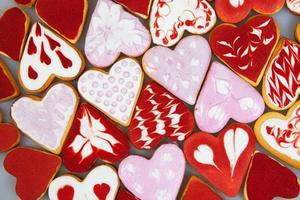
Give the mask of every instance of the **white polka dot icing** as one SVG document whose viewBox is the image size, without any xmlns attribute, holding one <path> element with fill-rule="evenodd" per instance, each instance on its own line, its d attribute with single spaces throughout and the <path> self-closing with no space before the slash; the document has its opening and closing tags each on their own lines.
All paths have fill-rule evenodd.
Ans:
<svg viewBox="0 0 300 200">
<path fill-rule="evenodd" d="M 91 70 L 87 71 L 79 78 L 78 85 L 78 89 L 81 96 L 103 112 L 107 115 L 113 120 L 121 124 L 121 125 L 128 126 L 130 122 L 133 110 L 140 92 L 143 80 L 143 73 L 139 64 L 135 60 L 128 58 L 121 60 L 113 65 L 109 73 L 108 74 L 99 70 Z"/>
</svg>

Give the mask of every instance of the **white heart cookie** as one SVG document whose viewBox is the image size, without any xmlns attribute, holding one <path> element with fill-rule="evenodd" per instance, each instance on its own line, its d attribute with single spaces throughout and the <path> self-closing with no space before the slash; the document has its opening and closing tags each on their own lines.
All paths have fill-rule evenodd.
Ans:
<svg viewBox="0 0 300 200">
<path fill-rule="evenodd" d="M 135 60 L 128 58 L 119 61 L 112 66 L 109 73 L 104 72 L 97 69 L 91 70 L 86 71 L 79 79 L 78 84 L 78 90 L 81 96 L 100 110 L 113 120 L 119 123 L 124 126 L 128 126 L 130 122 L 136 103 L 140 93 L 143 81 L 144 76 L 140 66 Z"/>
<path fill-rule="evenodd" d="M 118 177 L 116 171 L 110 166 L 103 165 L 99 166 L 92 170 L 82 182 L 79 182 L 78 179 L 73 177 L 74 176 L 67 175 L 59 177 L 52 181 L 49 187 L 48 195 L 50 200 L 59 200 L 66 199 L 81 200 L 85 199 L 92 200 L 114 200 L 118 191 L 119 185 L 120 185 Z"/>
<path fill-rule="evenodd" d="M 35 23 L 32 28 L 27 41 L 20 64 L 19 73 L 19 78 L 22 85 L 25 89 L 31 92 L 38 92 L 42 91 L 48 87 L 51 83 L 55 77 L 57 77 L 63 80 L 72 80 L 76 78 L 81 72 L 84 68 L 84 62 L 81 57 L 80 53 L 70 45 L 64 40 L 45 27 L 38 23 Z"/>
<path fill-rule="evenodd" d="M 74 117 L 74 115 L 78 105 L 79 99 L 74 88 L 68 84 L 59 83 L 50 88 L 46 95 L 41 99 L 37 97 L 22 97 L 13 104 L 11 108 L 11 115 L 18 128 L 27 135 L 43 147 L 48 150 L 56 154 L 59 154 L 62 148 L 64 142 Z"/>
</svg>

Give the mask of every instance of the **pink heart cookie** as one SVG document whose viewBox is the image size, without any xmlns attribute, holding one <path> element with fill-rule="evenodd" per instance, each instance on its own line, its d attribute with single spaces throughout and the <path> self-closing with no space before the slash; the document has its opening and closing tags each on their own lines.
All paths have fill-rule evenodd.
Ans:
<svg viewBox="0 0 300 200">
<path fill-rule="evenodd" d="M 190 36 L 181 40 L 174 51 L 170 50 L 169 48 L 157 46 L 147 51 L 143 58 L 143 67 L 145 72 L 151 77 L 167 89 L 176 96 L 187 103 L 193 105 L 195 104 L 199 90 L 203 81 L 211 59 L 211 50 L 209 44 L 206 39 L 200 36 Z"/>
<path fill-rule="evenodd" d="M 46 149 L 56 154 L 59 154 L 72 122 L 78 105 L 79 98 L 74 88 L 68 84 L 59 83 L 50 88 L 46 95 L 41 99 L 37 97 L 23 97 L 18 100 L 12 105 L 11 112 L 12 118 L 20 130 Z"/>
<path fill-rule="evenodd" d="M 92 17 L 86 38 L 85 51 L 87 58 L 94 66 L 101 67 L 107 67 L 115 62 L 121 53 L 122 53 L 131 57 L 136 57 L 142 55 L 149 47 L 151 43 L 151 39 L 149 31 L 142 24 L 139 19 L 125 11 L 120 5 L 116 4 L 109 0 L 99 0 Z"/>
<path fill-rule="evenodd" d="M 214 62 L 211 67 L 196 104 L 195 111 L 195 117 L 198 127 L 203 131 L 213 133 L 220 131 L 226 124 L 230 118 L 242 123 L 249 123 L 261 116 L 264 111 L 265 105 L 262 97 L 254 88 L 231 71 L 225 66 L 217 62 Z"/>
<path fill-rule="evenodd" d="M 214 10 L 209 3 L 205 0 L 154 0 L 150 17 L 150 29 L 153 41 L 156 44 L 166 46 L 173 46 L 180 40 L 183 35 L 185 30 L 191 33 L 196 34 L 204 34 L 208 32 L 215 25 L 217 17 Z"/>
<path fill-rule="evenodd" d="M 142 157 L 133 155 L 129 156 L 120 163 L 118 171 L 119 176 L 122 182 L 128 190 L 129 190 L 137 197 L 141 199 L 176 199 L 177 194 L 179 190 L 184 174 L 185 168 L 185 159 L 183 153 L 180 148 L 176 145 L 172 144 L 166 144 L 159 147 L 154 154 L 152 158 L 148 160 Z"/>
<path fill-rule="evenodd" d="M 70 175 L 61 176 L 52 181 L 49 187 L 48 195 L 50 200 L 81 200 L 85 199 L 94 200 L 110 200 L 115 199 L 118 191 L 119 185 L 119 180 L 116 171 L 111 167 L 107 165 L 101 165 L 92 170 L 85 179 L 81 182 L 77 181 L 79 180 Z"/>
</svg>

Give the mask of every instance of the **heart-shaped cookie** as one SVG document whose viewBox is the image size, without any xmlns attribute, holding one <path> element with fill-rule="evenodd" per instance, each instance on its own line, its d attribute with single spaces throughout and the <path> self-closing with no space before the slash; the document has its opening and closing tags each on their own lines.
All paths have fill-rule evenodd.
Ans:
<svg viewBox="0 0 300 200">
<path fill-rule="evenodd" d="M 273 18 L 266 16 L 259 15 L 249 19 L 245 24 L 239 27 L 229 24 L 221 24 L 212 31 L 210 35 L 210 41 L 211 47 L 216 56 L 226 63 L 229 67 L 252 85 L 256 86 L 259 84 L 264 72 L 272 53 L 276 46 L 280 35 L 279 30 Z"/>
<path fill-rule="evenodd" d="M 216 15 L 214 10 L 209 3 L 205 0 L 177 0 L 173 1 L 167 0 L 154 0 L 151 11 L 150 20 L 150 29 L 152 37 L 153 43 L 164 46 L 173 46 L 180 40 L 183 35 L 185 31 L 187 31 L 193 34 L 204 34 L 211 30 L 216 22 Z"/>
<path fill-rule="evenodd" d="M 174 141 L 182 141 L 189 136 L 192 132 L 195 125 L 193 114 L 189 110 L 181 101 L 171 94 L 165 89 L 156 83 L 152 82 L 145 86 L 138 100 L 134 116 L 128 130 L 130 139 L 134 146 L 140 149 L 151 149 L 157 146 L 164 137 L 166 137 Z"/>
<path fill-rule="evenodd" d="M 244 198 L 247 200 L 267 200 L 278 199 L 279 196 L 281 200 L 282 199 L 299 199 L 299 193 L 300 191 L 299 186 L 299 182 L 296 175 L 289 169 L 266 155 L 260 152 L 256 152 L 253 157 L 251 164 L 249 168 L 244 189 Z"/>
<path fill-rule="evenodd" d="M 61 160 L 59 156 L 58 156 L 41 151 L 35 149 L 22 147 L 17 147 L 9 152 L 5 158 L 3 165 L 7 172 L 8 172 L 17 179 L 15 190 L 20 199 L 27 200 L 32 200 L 39 199 L 43 196 L 47 189 L 51 181 L 54 177 L 59 169 L 61 164 Z"/>
<path fill-rule="evenodd" d="M 18 5 L 29 8 L 33 6 L 34 3 L 35 5 L 36 0 L 14 0 Z"/>
<path fill-rule="evenodd" d="M 184 144 L 184 151 L 186 158 L 191 165 L 193 167 L 210 182 L 217 188 L 228 196 L 234 197 L 238 194 L 241 186 L 253 153 L 255 149 L 255 137 L 250 127 L 245 124 L 231 124 L 221 131 L 217 138 L 210 134 L 203 132 L 198 134 L 194 134 L 188 138 Z"/>
<path fill-rule="evenodd" d="M 220 19 L 225 22 L 232 23 L 237 23 L 241 21 L 246 18 L 252 9 L 259 13 L 266 15 L 270 15 L 275 13 L 279 11 L 284 6 L 285 0 L 215 0 L 215 6 L 217 14 Z"/>
<path fill-rule="evenodd" d="M 139 156 L 132 155 L 126 158 L 120 163 L 118 171 L 119 176 L 122 182 L 128 190 L 132 192 L 134 195 L 140 199 L 176 199 L 177 194 L 179 190 L 184 174 L 185 168 L 185 159 L 183 153 L 180 148 L 176 145 L 172 144 L 166 144 L 159 147 L 155 152 L 152 158 L 149 160 Z"/>
<path fill-rule="evenodd" d="M 200 36 L 190 36 L 181 40 L 173 52 L 170 48 L 156 46 L 146 52 L 143 58 L 143 68 L 146 73 L 176 96 L 187 103 L 193 105 L 195 104 L 196 100 L 211 59 L 211 49 L 206 39 Z"/>
<path fill-rule="evenodd" d="M 19 95 L 20 92 L 18 87 L 13 77 L 4 63 L 0 60 L 0 102 L 3 101 L 9 100 Z"/>
<path fill-rule="evenodd" d="M 211 67 L 197 101 L 195 109 L 195 117 L 198 127 L 203 131 L 213 133 L 220 131 L 225 126 L 229 120 L 231 118 L 238 122 L 249 123 L 255 120 L 263 114 L 265 106 L 263 99 L 259 93 L 250 85 L 235 74 L 225 66 L 217 62 L 214 62 Z"/>
<path fill-rule="evenodd" d="M 87 12 L 88 8 L 88 0 L 54 0 L 48 1 L 50 0 L 37 0 L 35 8 L 36 12 L 40 19 L 44 22 L 50 27 L 56 31 L 71 42 L 76 43 L 79 38 L 81 34 L 86 17 Z"/>
<path fill-rule="evenodd" d="M 74 48 L 61 38 L 45 27 L 38 23 L 35 23 L 32 27 L 31 31 L 28 38 L 23 54 L 20 65 L 19 72 L 19 78 L 21 83 L 25 89 L 31 92 L 40 92 L 46 89 L 56 77 L 63 80 L 72 80 L 76 78 L 81 72 L 84 68 L 84 62 L 79 51 Z"/>
<path fill-rule="evenodd" d="M 63 144 L 71 125 L 78 105 L 79 98 L 74 88 L 69 84 L 59 83 L 50 88 L 42 99 L 34 96 L 22 97 L 13 104 L 11 110 L 11 115 L 18 128 L 29 137 L 46 149 L 56 154 L 60 153 Z"/>
<path fill-rule="evenodd" d="M 201 200 L 222 200 L 222 198 L 216 193 L 205 183 L 200 179 L 195 176 L 192 176 L 189 180 L 181 198 L 181 200 L 196 200 L 194 199 Z"/>
<path fill-rule="evenodd" d="M 73 172 L 84 172 L 90 169 L 98 158 L 106 161 L 112 163 L 116 162 L 122 159 L 128 155 L 129 149 L 128 139 L 124 133 L 114 125 L 103 115 L 99 111 L 93 107 L 87 104 L 81 104 L 77 112 L 74 120 L 65 143 L 62 153 L 62 157 L 64 166 L 69 170 Z"/>
<path fill-rule="evenodd" d="M 70 175 L 61 176 L 52 181 L 49 187 L 48 195 L 50 200 L 81 200 L 85 199 L 92 200 L 112 200 L 116 197 L 119 186 L 119 180 L 116 171 L 111 166 L 101 165 L 92 170 L 81 183 L 78 179 Z"/>
<path fill-rule="evenodd" d="M 297 15 L 300 15 L 300 1 L 298 0 L 286 0 L 286 3 L 289 10 L 293 13 Z"/>
<path fill-rule="evenodd" d="M 20 9 L 16 7 L 14 7 L 5 11 L 2 15 L 0 19 L 0 53 L 11 58 L 12 59 L 16 61 L 20 60 L 23 48 L 26 38 L 28 31 L 30 20 L 28 16 L 25 12 Z"/>
<path fill-rule="evenodd" d="M 258 119 L 255 125 L 255 132 L 257 139 L 262 146 L 275 155 L 286 162 L 299 169 L 300 169 L 300 144 L 299 146 L 300 138 L 300 101 L 298 101 L 289 111 L 286 116 L 276 112 L 270 112 L 265 114 Z"/>
<path fill-rule="evenodd" d="M 135 0 L 113 0 L 122 5 L 130 11 L 135 14 L 145 19 L 147 19 L 150 13 L 150 9 L 152 2 L 152 0 L 141 0 L 138 2 Z"/>
<path fill-rule="evenodd" d="M 11 124 L 5 123 L 0 123 L 0 152 L 4 152 L 9 150 L 18 144 L 20 140 L 20 134 L 18 130 L 15 126 Z M 1 122 L 1 118 L 0 117 L 0 122 Z"/>
<path fill-rule="evenodd" d="M 104 113 L 113 120 L 124 126 L 128 126 L 130 122 L 135 106 L 137 100 L 142 87 L 143 80 L 144 76 L 139 64 L 134 60 L 130 58 L 126 58 L 119 61 L 112 66 L 109 73 L 102 71 L 96 69 L 87 71 L 79 78 L 78 85 L 78 91 L 82 97 Z"/>
<path fill-rule="evenodd" d="M 267 105 L 271 108 L 275 110 L 283 110 L 287 109 L 293 105 L 299 97 L 300 93 L 300 45 L 291 41 L 286 38 L 282 38 L 279 43 L 277 47 L 270 62 L 264 78 L 262 93 L 265 101 Z"/>
<path fill-rule="evenodd" d="M 130 57 L 137 57 L 141 55 L 149 48 L 151 41 L 150 33 L 139 20 L 138 18 L 130 14 L 119 5 L 110 0 L 99 0 L 91 19 L 85 42 L 85 54 L 90 63 L 98 67 L 108 67 L 116 61 L 121 52 L 122 53 Z"/>
</svg>

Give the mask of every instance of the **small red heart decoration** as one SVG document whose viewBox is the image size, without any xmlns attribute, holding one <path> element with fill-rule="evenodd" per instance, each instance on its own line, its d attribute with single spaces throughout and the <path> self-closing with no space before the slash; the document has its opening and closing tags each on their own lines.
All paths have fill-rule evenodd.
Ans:
<svg viewBox="0 0 300 200">
<path fill-rule="evenodd" d="M 138 2 L 135 0 L 113 0 L 122 5 L 130 11 L 135 14 L 140 16 L 145 19 L 147 19 L 149 15 L 150 11 L 150 7 L 151 7 L 152 0 L 139 0 Z"/>
<path fill-rule="evenodd" d="M 98 198 L 100 200 L 106 200 L 106 198 L 108 194 L 110 191 L 110 186 L 108 184 L 104 183 L 102 184 L 96 184 L 93 189 L 94 191 L 94 192 Z"/>
<path fill-rule="evenodd" d="M 8 173 L 17 178 L 16 187 L 16 192 L 20 199 L 25 200 L 30 200 L 37 199 L 41 198 L 46 191 L 51 181 L 54 177 L 59 169 L 61 164 L 61 160 L 58 156 L 41 151 L 35 149 L 23 147 L 17 147 L 8 153 L 4 160 L 4 167 Z"/>
<path fill-rule="evenodd" d="M 59 189 L 58 193 L 57 194 L 58 200 L 73 200 L 74 194 L 74 188 L 68 185 L 64 186 L 63 188 Z"/>
<path fill-rule="evenodd" d="M 21 55 L 24 45 L 29 26 L 30 20 L 28 16 L 25 12 L 20 9 L 16 7 L 14 7 L 9 9 L 4 12 L 0 19 L 0 53 L 5 54 L 3 55 L 7 56 L 16 61 L 20 60 Z"/>
<path fill-rule="evenodd" d="M 88 0 L 50 0 L 52 1 L 46 0 L 37 0 L 36 7 L 35 5 L 37 15 L 39 16 L 41 20 L 45 22 L 45 23 L 71 42 L 74 43 L 78 40 L 81 34 L 82 30 L 85 20 L 88 7 Z"/>
<path fill-rule="evenodd" d="M 295 198 L 299 196 L 299 184 L 296 176 L 291 170 L 264 154 L 259 152 L 256 152 L 252 160 L 249 170 L 246 182 L 245 187 L 244 193 L 245 199 L 254 200 L 271 200 L 277 197 L 280 197 L 286 199 L 290 199 Z"/>
<path fill-rule="evenodd" d="M 7 151 L 19 143 L 20 139 L 20 134 L 18 130 L 14 125 L 6 123 L 0 123 L 0 152 L 4 152 Z"/>
</svg>

